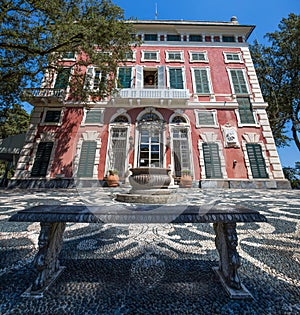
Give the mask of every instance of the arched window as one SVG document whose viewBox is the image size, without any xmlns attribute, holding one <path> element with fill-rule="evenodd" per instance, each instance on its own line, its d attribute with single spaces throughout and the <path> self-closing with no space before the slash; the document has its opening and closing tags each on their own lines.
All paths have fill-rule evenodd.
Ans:
<svg viewBox="0 0 300 315">
<path fill-rule="evenodd" d="M 175 116 L 174 116 L 171 122 L 172 123 L 178 124 L 181 123 L 187 123 L 186 119 L 182 116 L 177 115 Z"/>
<path fill-rule="evenodd" d="M 124 115 L 120 115 L 116 117 L 112 122 L 113 123 L 127 123 L 129 122 L 127 117 Z"/>
</svg>

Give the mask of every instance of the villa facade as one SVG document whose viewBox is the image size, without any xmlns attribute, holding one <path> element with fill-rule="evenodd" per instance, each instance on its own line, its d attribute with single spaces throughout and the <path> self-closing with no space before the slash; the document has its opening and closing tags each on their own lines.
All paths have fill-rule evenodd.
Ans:
<svg viewBox="0 0 300 315">
<path fill-rule="evenodd" d="M 71 53 L 65 56 L 65 73 L 57 76 L 52 85 L 31 91 L 30 103 L 34 106 L 24 148 L 21 153 L 13 181 L 17 184 L 23 183 L 29 187 L 42 187 L 72 186 L 75 178 L 89 183 L 96 181 L 104 185 L 109 170 L 118 170 L 121 183 L 126 183 L 131 167 L 158 167 L 169 168 L 175 184 L 179 181 L 183 171 L 191 171 L 194 187 L 269 188 L 289 188 L 288 181 L 284 177 L 266 112 L 267 104 L 263 98 L 248 47 L 247 40 L 255 26 L 250 25 L 240 25 L 234 16 L 230 22 L 163 21 L 156 20 L 133 22 L 138 36 L 142 42 L 140 46 L 132 47 L 132 53 L 118 69 L 119 92 L 99 102 L 74 102 L 68 98 L 68 75 L 72 70 L 70 66 L 76 55 Z M 90 89 L 97 89 L 104 77 L 100 70 L 91 65 L 84 70 L 90 79 Z"/>
</svg>

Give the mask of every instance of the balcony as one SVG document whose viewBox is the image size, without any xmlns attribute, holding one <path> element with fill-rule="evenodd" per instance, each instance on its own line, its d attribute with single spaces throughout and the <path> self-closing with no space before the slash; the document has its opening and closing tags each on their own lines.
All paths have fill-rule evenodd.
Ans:
<svg viewBox="0 0 300 315">
<path fill-rule="evenodd" d="M 31 103 L 32 105 L 36 105 L 41 104 L 41 102 L 44 104 L 51 105 L 51 104 L 55 105 L 60 104 L 64 101 L 66 94 L 65 90 L 64 89 L 42 88 L 31 88 L 29 89 L 25 89 L 22 96 L 22 100 Z"/>
<path fill-rule="evenodd" d="M 143 106 L 147 105 L 158 106 L 170 105 L 172 104 L 176 105 L 180 105 L 184 104 L 189 101 L 190 97 L 190 92 L 186 89 L 162 89 L 147 88 L 143 89 L 122 89 L 117 92 L 112 98 L 112 102 L 118 105 L 126 105 L 125 100 L 130 106 L 135 105 L 139 105 Z"/>
</svg>

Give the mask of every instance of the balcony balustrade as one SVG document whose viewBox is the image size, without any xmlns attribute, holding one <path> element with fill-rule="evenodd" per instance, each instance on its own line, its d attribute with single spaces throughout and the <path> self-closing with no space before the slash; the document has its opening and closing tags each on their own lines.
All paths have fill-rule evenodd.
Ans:
<svg viewBox="0 0 300 315">
<path fill-rule="evenodd" d="M 34 105 L 36 105 L 42 102 L 51 103 L 61 103 L 65 100 L 66 93 L 64 89 L 44 88 L 28 88 L 30 89 L 25 89 L 22 96 L 22 100 L 26 101 Z"/>
</svg>

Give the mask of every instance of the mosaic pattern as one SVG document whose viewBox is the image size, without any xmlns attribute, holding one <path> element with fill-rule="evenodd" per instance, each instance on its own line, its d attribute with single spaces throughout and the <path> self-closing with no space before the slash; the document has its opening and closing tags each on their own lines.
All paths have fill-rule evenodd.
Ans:
<svg viewBox="0 0 300 315">
<path fill-rule="evenodd" d="M 69 190 L 45 191 L 25 191 L 21 190 L 5 191 L 0 192 L 0 314 L 253 314 L 300 314 L 300 278 L 299 274 L 300 260 L 300 195 L 298 191 L 213 190 L 187 189 L 185 198 L 189 204 L 234 204 L 249 207 L 259 211 L 268 218 L 268 223 L 238 223 L 239 250 L 242 266 L 239 270 L 243 282 L 254 297 L 254 301 L 235 301 L 229 300 L 216 276 L 210 268 L 218 264 L 218 255 L 215 249 L 213 226 L 206 224 L 115 225 L 111 224 L 68 224 L 65 234 L 65 240 L 60 257 L 62 265 L 68 266 L 61 276 L 50 288 L 43 299 L 25 299 L 20 297 L 35 277 L 32 266 L 33 258 L 37 251 L 39 223 L 20 223 L 7 221 L 12 214 L 27 207 L 40 204 L 70 204 L 95 203 L 104 204 L 109 200 L 114 204 L 113 193 L 120 191 L 115 189 L 103 189 L 99 192 L 86 190 L 84 191 Z"/>
</svg>

